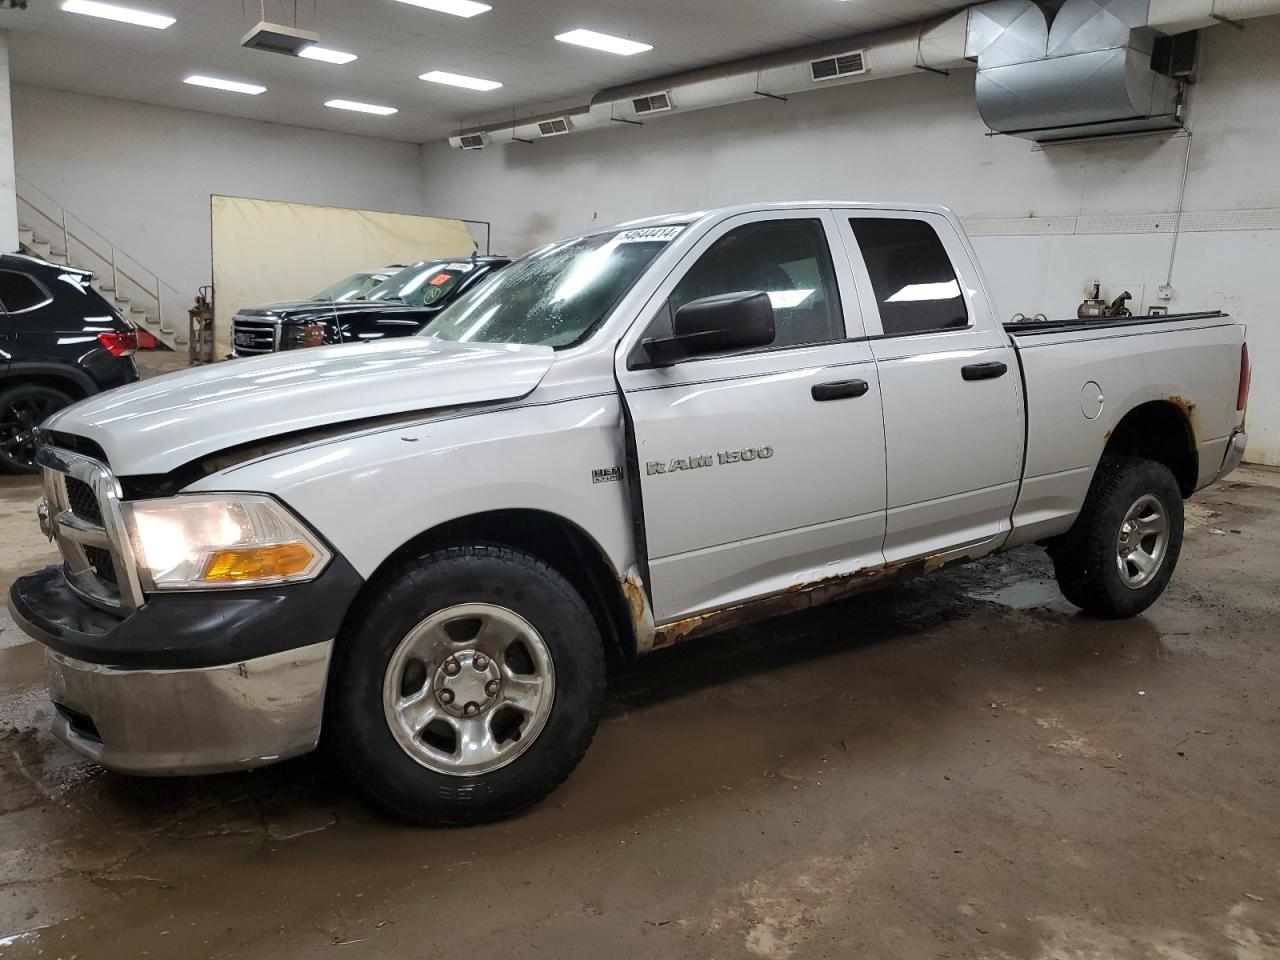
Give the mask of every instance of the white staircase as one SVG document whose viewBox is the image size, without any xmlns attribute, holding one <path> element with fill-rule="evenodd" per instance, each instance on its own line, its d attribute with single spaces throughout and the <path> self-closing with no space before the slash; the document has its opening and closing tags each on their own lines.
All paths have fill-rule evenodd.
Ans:
<svg viewBox="0 0 1280 960">
<path fill-rule="evenodd" d="M 176 349 L 187 344 L 186 301 L 180 292 L 65 209 L 62 205 L 19 174 L 16 179 L 19 217 L 19 238 L 22 252 L 46 261 L 67 264 L 93 273 L 92 285 L 130 321 L 155 336 L 163 348 Z"/>
</svg>

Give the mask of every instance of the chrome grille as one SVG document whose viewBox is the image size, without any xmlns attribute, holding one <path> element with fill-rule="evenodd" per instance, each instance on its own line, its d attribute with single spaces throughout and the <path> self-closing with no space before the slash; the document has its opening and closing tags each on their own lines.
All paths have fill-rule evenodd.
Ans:
<svg viewBox="0 0 1280 960">
<path fill-rule="evenodd" d="M 101 525 L 102 521 L 101 507 L 93 490 L 88 484 L 71 477 L 65 477 L 64 480 L 69 508 L 77 516 Z"/>
<path fill-rule="evenodd" d="M 109 550 L 86 546 L 84 551 L 89 564 L 94 573 L 100 578 L 118 587 L 117 577 L 114 562 Z"/>
<path fill-rule="evenodd" d="M 143 597 L 123 519 L 118 482 L 105 465 L 88 457 L 50 446 L 40 446 L 36 459 L 42 468 L 43 490 L 52 532 L 63 558 L 63 571 L 69 586 L 82 598 L 98 607 L 111 610 L 130 610 L 142 605 Z"/>
<path fill-rule="evenodd" d="M 232 338 L 233 352 L 235 356 L 251 356 L 274 352 L 279 349 L 280 325 L 272 320 L 253 318 L 236 314 L 232 323 Z"/>
</svg>

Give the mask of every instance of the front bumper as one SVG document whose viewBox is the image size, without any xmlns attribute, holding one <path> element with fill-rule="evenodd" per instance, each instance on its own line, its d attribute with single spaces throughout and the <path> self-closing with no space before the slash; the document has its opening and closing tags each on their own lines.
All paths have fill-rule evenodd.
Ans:
<svg viewBox="0 0 1280 960">
<path fill-rule="evenodd" d="M 314 750 L 320 734 L 327 672 L 333 643 L 326 641 L 301 648 L 224 666 L 170 670 L 119 669 L 77 660 L 47 650 L 49 691 L 56 710 L 51 732 L 62 742 L 113 771 L 141 775 L 201 774 L 252 768 Z"/>
<path fill-rule="evenodd" d="M 16 580 L 9 592 L 9 608 L 17 624 L 47 647 L 50 694 L 56 711 L 52 732 L 63 742 L 109 768 L 126 773 L 157 775 L 209 773 L 258 766 L 313 750 L 320 734 L 329 659 L 342 621 L 363 581 L 344 559 L 336 557 L 316 581 L 279 587 L 158 595 L 124 617 L 101 611 L 76 596 L 58 566 Z"/>
</svg>

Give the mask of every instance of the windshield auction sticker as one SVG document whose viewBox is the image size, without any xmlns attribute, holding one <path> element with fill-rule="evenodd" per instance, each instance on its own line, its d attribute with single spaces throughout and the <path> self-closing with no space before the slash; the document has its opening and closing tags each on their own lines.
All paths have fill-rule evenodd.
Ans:
<svg viewBox="0 0 1280 960">
<path fill-rule="evenodd" d="M 685 229 L 684 225 L 643 228 L 624 231 L 618 238 L 618 243 L 657 242 L 667 242 L 676 238 Z"/>
</svg>

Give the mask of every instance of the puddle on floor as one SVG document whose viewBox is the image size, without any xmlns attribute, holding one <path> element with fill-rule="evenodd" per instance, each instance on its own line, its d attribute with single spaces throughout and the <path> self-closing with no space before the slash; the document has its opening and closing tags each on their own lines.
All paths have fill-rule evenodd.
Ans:
<svg viewBox="0 0 1280 960">
<path fill-rule="evenodd" d="M 1069 615 L 1079 611 L 1062 596 L 1055 581 L 1043 579 L 1035 579 L 1015 582 L 1001 587 L 968 591 L 966 595 L 972 599 L 996 604 L 1015 610 L 1044 609 Z"/>
</svg>

